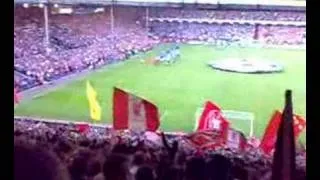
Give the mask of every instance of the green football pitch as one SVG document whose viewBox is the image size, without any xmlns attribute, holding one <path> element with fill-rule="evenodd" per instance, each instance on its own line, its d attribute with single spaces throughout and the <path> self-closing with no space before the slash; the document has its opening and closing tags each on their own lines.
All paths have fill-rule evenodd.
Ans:
<svg viewBox="0 0 320 180">
<path fill-rule="evenodd" d="M 284 107 L 284 93 L 286 89 L 293 89 L 293 98 L 294 112 L 305 117 L 306 113 L 306 50 L 265 49 L 261 48 L 238 48 L 216 49 L 210 46 L 186 45 L 181 46 L 181 58 L 174 65 L 147 65 L 140 60 L 153 57 L 167 47 L 163 45 L 150 52 L 134 57 L 122 64 L 108 66 L 91 73 L 84 78 L 75 80 L 68 84 L 46 94 L 33 99 L 22 102 L 15 110 L 15 115 L 41 117 L 53 119 L 67 119 L 71 121 L 89 121 L 89 112 L 86 94 L 86 80 L 90 80 L 98 95 L 98 99 L 102 108 L 102 121 L 97 123 L 112 123 L 112 97 L 113 87 L 117 86 L 149 100 L 157 105 L 163 115 L 161 129 L 167 131 L 180 131 L 189 132 L 193 130 L 195 122 L 195 112 L 206 100 L 210 100 L 221 106 L 225 110 L 244 111 L 254 113 L 254 135 L 261 137 L 265 127 L 274 111 Z M 241 74 L 214 70 L 207 65 L 208 61 L 225 59 L 227 58 L 253 58 L 277 61 L 284 65 L 285 69 L 284 73 L 264 74 Z M 231 121 L 232 125 L 248 134 L 249 130 L 249 121 Z M 305 140 L 305 132 L 301 138 Z"/>
</svg>

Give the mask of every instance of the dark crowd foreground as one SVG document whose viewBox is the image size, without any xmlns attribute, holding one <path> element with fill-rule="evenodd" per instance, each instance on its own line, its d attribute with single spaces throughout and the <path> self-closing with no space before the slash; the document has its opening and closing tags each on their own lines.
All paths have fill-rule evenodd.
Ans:
<svg viewBox="0 0 320 180">
<path fill-rule="evenodd" d="M 86 133 L 80 133 L 74 124 L 65 124 L 42 122 L 29 119 L 15 119 L 14 124 L 14 171 L 16 180 L 36 179 L 57 180 L 162 180 L 211 180 L 215 179 L 220 180 L 246 180 L 250 179 L 263 180 L 268 180 L 271 176 L 272 157 L 266 156 L 257 148 L 249 145 L 245 151 L 241 151 L 225 148 L 218 149 L 214 151 L 199 151 L 185 142 L 185 136 L 179 135 L 160 135 L 158 139 L 150 138 L 144 133 L 125 132 L 119 133 L 115 133 L 110 129 L 102 127 L 91 126 Z M 297 151 L 296 158 L 297 169 L 295 179 L 300 180 L 306 179 L 305 151 Z"/>
</svg>

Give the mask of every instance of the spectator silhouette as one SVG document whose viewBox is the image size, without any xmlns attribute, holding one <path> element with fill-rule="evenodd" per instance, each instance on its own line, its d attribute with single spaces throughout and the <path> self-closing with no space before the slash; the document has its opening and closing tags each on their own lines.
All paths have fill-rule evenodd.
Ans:
<svg viewBox="0 0 320 180">
<path fill-rule="evenodd" d="M 44 149 L 38 146 L 16 140 L 14 143 L 14 179 L 17 180 L 69 180 L 69 176 L 67 172 L 60 162 L 58 158 L 50 151 Z"/>
<path fill-rule="evenodd" d="M 105 179 L 106 180 L 129 180 L 130 176 L 129 175 L 128 162 L 128 158 L 125 156 L 121 154 L 111 154 L 106 160 L 103 166 L 103 172 Z"/>
<path fill-rule="evenodd" d="M 185 179 L 188 180 L 204 180 L 206 179 L 205 170 L 206 164 L 204 158 L 199 157 L 195 157 L 193 158 L 187 162 L 186 166 Z"/>
<path fill-rule="evenodd" d="M 230 177 L 231 171 L 231 164 L 230 160 L 225 157 L 221 155 L 213 155 L 209 161 L 206 166 L 206 172 L 208 179 L 209 180 L 231 180 L 232 178 Z"/>
<path fill-rule="evenodd" d="M 147 166 L 143 166 L 139 168 L 135 176 L 135 180 L 155 180 L 154 173 L 152 168 Z"/>
</svg>

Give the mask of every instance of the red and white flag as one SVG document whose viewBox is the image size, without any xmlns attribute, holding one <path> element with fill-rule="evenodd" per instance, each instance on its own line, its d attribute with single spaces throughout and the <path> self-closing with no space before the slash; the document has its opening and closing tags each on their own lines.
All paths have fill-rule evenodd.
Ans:
<svg viewBox="0 0 320 180">
<path fill-rule="evenodd" d="M 260 148 L 267 154 L 271 154 L 275 146 L 276 138 L 277 138 L 277 134 L 280 124 L 282 116 L 282 114 L 281 112 L 277 110 L 274 114 L 270 120 L 268 125 L 265 130 L 265 132 L 260 144 Z M 304 129 L 306 127 L 306 123 L 305 119 L 298 115 L 293 115 L 294 125 L 294 135 L 296 140 L 300 134 Z"/>
<path fill-rule="evenodd" d="M 138 131 L 142 131 L 146 130 L 151 131 L 155 131 L 159 128 L 160 122 L 159 115 L 157 106 L 150 102 L 142 98 L 141 98 L 117 88 L 114 88 L 113 101 L 113 126 L 115 130 L 129 129 Z"/>
<path fill-rule="evenodd" d="M 246 138 L 245 137 L 241 132 L 230 128 L 228 131 L 228 134 L 226 142 L 226 146 L 232 149 L 244 150 L 246 146 L 247 142 Z"/>
<path fill-rule="evenodd" d="M 224 118 L 222 113 L 220 107 L 209 101 L 207 101 L 205 105 L 204 109 L 200 117 L 199 123 L 198 126 L 197 131 L 210 130 L 212 130 L 220 132 L 223 137 L 226 138 L 230 124 L 229 121 L 228 121 Z"/>
</svg>

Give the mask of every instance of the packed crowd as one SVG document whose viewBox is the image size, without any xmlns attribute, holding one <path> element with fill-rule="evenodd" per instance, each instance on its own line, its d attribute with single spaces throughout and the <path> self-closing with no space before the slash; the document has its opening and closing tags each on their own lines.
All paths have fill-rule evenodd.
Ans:
<svg viewBox="0 0 320 180">
<path fill-rule="evenodd" d="M 15 71 L 25 76 L 15 75 L 15 83 L 20 91 L 57 79 L 72 73 L 79 72 L 84 70 L 97 68 L 101 66 L 118 62 L 138 53 L 147 51 L 162 42 L 184 42 L 192 40 L 211 42 L 216 42 L 220 40 L 237 43 L 244 46 L 254 40 L 267 44 L 286 45 L 290 45 L 305 44 L 305 27 L 271 26 L 260 26 L 245 24 L 212 24 L 165 22 L 150 22 L 149 33 L 145 27 L 145 18 L 144 9 L 123 7 L 118 7 L 114 9 L 114 29 L 111 33 L 110 17 L 110 13 L 66 15 L 57 15 L 49 14 L 49 27 L 48 27 L 50 47 L 45 41 L 43 13 L 41 8 L 31 8 L 25 9 L 21 7 L 15 7 L 15 14 L 14 39 L 14 67 Z M 250 11 L 246 12 L 238 11 L 219 11 L 166 9 L 150 8 L 150 17 L 212 18 L 221 19 L 271 20 L 276 21 L 305 21 L 305 14 L 301 12 L 275 12 L 271 11 L 263 12 Z"/>
<path fill-rule="evenodd" d="M 304 27 L 271 26 L 262 25 L 256 26 L 257 25 L 241 24 L 218 24 L 196 23 L 161 22 L 156 21 L 152 23 L 151 31 L 158 37 L 159 37 L 165 41 L 173 42 L 175 41 L 186 42 L 191 40 L 198 41 L 203 41 L 207 42 L 214 43 L 220 40 L 227 41 L 231 43 L 235 43 L 237 42 L 244 46 L 249 43 L 256 41 L 268 45 L 301 45 L 305 44 L 306 40 L 306 31 Z"/>
<path fill-rule="evenodd" d="M 27 119 L 15 119 L 14 124 L 14 137 L 15 141 L 14 150 L 15 179 L 45 179 L 49 180 L 53 179 L 78 180 L 108 180 L 150 180 L 154 179 L 173 180 L 207 180 L 212 179 L 227 180 L 236 179 L 240 180 L 255 179 L 270 179 L 271 167 L 272 162 L 271 157 L 263 155 L 258 148 L 251 146 L 247 149 L 243 151 L 225 148 L 217 149 L 214 151 L 199 151 L 186 142 L 186 137 L 181 135 L 155 134 L 127 132 L 115 133 L 110 128 L 91 126 L 85 130 L 78 127 L 74 124 L 48 123 Z M 305 162 L 305 152 L 299 150 L 296 157 L 297 167 L 295 179 L 299 180 L 306 179 Z"/>
<path fill-rule="evenodd" d="M 134 8 L 125 9 L 117 8 L 115 16 L 127 18 L 117 18 L 114 29 L 114 33 L 110 33 L 109 15 L 105 13 L 100 14 L 67 16 L 57 15 L 50 17 L 50 24 L 49 28 L 50 40 L 50 47 L 47 46 L 44 40 L 44 26 L 42 9 L 36 8 L 25 9 L 21 8 L 16 8 L 15 12 L 14 53 L 14 70 L 31 78 L 18 78 L 14 80 L 17 85 L 19 90 L 24 90 L 36 85 L 45 83 L 69 74 L 82 71 L 86 69 L 93 69 L 108 64 L 118 62 L 130 56 L 142 51 L 150 50 L 158 41 L 148 37 L 145 29 L 137 21 L 139 14 Z"/>
<path fill-rule="evenodd" d="M 253 35 L 255 30 L 255 26 L 251 25 L 227 24 L 222 25 L 214 24 L 187 23 L 180 23 L 158 22 L 153 22 L 151 31 L 157 36 L 166 41 L 174 41 L 178 40 L 182 42 L 186 42 L 192 40 L 205 41 L 209 42 L 213 42 L 217 40 L 225 40 L 229 41 L 234 42 L 241 40 L 253 41 Z"/>
<path fill-rule="evenodd" d="M 293 45 L 297 44 L 298 45 L 306 44 L 306 28 L 304 27 L 290 27 L 290 28 L 283 26 L 260 26 L 259 28 L 259 32 L 258 36 L 260 41 L 267 44 L 283 45 L 281 44 Z"/>
<path fill-rule="evenodd" d="M 208 10 L 180 9 L 176 9 L 172 8 L 170 9 L 156 8 L 151 9 L 151 17 L 168 18 L 196 18 L 201 19 L 205 18 L 210 19 L 218 19 L 241 20 L 249 20 L 272 21 L 306 21 L 306 16 L 305 12 L 290 12 L 272 11 L 274 10 L 266 11 L 253 11 L 247 10 L 249 11 L 223 10 L 214 10 L 216 11 Z"/>
</svg>

